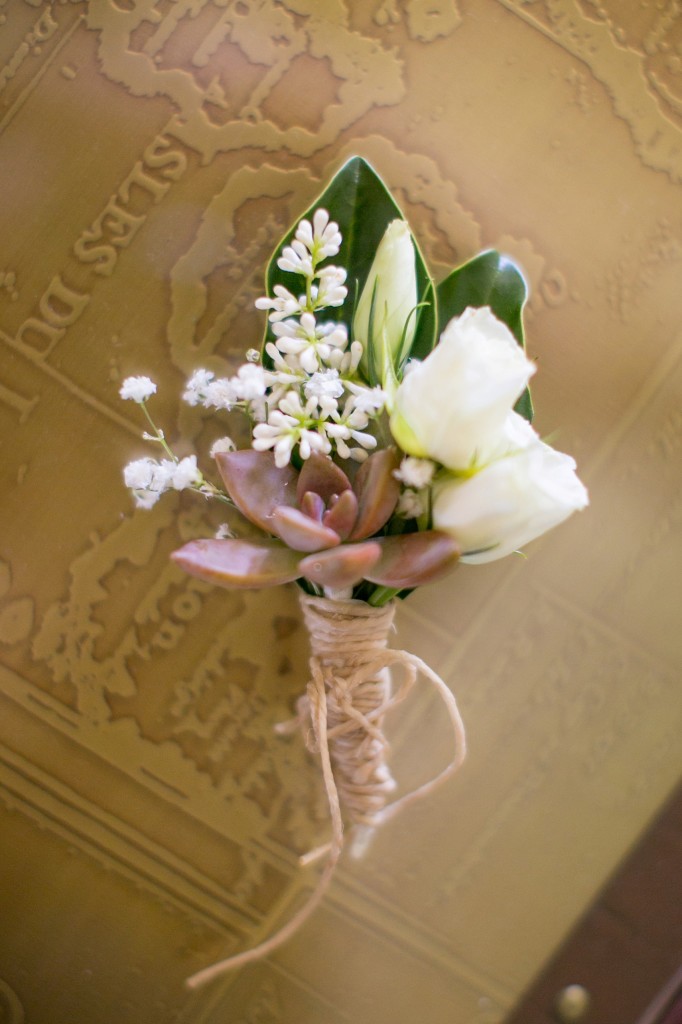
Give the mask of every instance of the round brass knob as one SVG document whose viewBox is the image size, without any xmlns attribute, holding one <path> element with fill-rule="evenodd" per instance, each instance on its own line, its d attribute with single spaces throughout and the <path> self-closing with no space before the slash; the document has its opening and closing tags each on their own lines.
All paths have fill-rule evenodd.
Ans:
<svg viewBox="0 0 682 1024">
<path fill-rule="evenodd" d="M 573 1024 L 583 1019 L 589 1010 L 591 1003 L 591 995 L 584 986 L 577 984 L 572 984 L 567 986 L 559 992 L 555 1000 L 554 1007 L 555 1013 L 558 1019 L 563 1024 Z"/>
</svg>

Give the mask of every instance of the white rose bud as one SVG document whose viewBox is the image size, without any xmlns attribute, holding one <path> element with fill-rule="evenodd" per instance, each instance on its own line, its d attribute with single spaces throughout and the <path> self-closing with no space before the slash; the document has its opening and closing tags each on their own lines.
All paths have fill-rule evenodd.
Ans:
<svg viewBox="0 0 682 1024">
<path fill-rule="evenodd" d="M 497 319 L 488 307 L 470 308 L 448 323 L 437 346 L 422 363 L 417 363 L 404 378 L 396 392 L 390 430 L 399 445 L 407 454 L 434 459 L 451 469 L 463 470 L 485 463 L 499 447 L 500 436 L 509 412 L 523 391 L 535 368 L 506 325 Z"/>
<path fill-rule="evenodd" d="M 361 373 L 369 380 L 369 366 L 368 349 L 371 344 L 380 382 L 384 384 L 387 379 L 387 359 L 394 361 L 399 354 L 404 339 L 407 349 L 411 345 L 416 325 L 417 288 L 415 262 L 415 251 L 408 225 L 404 220 L 394 220 L 388 226 L 378 247 L 356 309 L 353 325 L 353 337 L 362 343 L 364 349 L 360 365 Z M 368 337 L 373 295 L 374 303 L 372 338 Z"/>
<path fill-rule="evenodd" d="M 575 511 L 588 506 L 588 494 L 575 472 L 575 462 L 570 456 L 556 451 L 538 439 L 523 448 L 491 463 L 467 479 L 446 479 L 434 485 L 433 518 L 434 527 L 449 533 L 458 540 L 464 553 L 460 561 L 472 563 L 483 563 L 504 557 L 560 523 Z"/>
</svg>

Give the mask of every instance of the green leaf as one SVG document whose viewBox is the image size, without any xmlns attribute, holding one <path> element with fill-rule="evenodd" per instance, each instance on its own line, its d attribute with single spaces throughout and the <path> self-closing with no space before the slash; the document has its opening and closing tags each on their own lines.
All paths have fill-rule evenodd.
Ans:
<svg viewBox="0 0 682 1024">
<path fill-rule="evenodd" d="M 277 264 L 282 248 L 290 243 L 299 221 L 304 218 L 311 220 L 315 210 L 321 207 L 328 211 L 332 220 L 338 223 L 343 239 L 339 254 L 324 261 L 322 266 L 337 265 L 347 269 L 348 296 L 343 306 L 325 308 L 323 315 L 326 320 L 342 321 L 351 326 L 353 312 L 354 296 L 360 295 L 373 261 L 376 250 L 390 222 L 396 219 L 406 219 L 379 176 L 363 158 L 353 157 L 343 165 L 323 192 L 300 217 L 280 242 L 268 265 L 266 276 L 267 295 L 272 296 L 275 285 L 282 285 L 297 296 L 303 289 L 303 278 L 280 269 Z M 412 347 L 412 352 L 422 358 L 433 348 L 436 339 L 433 285 L 415 238 L 417 290 L 420 302 L 429 302 L 428 308 L 422 308 Z M 268 325 L 264 342 L 273 339 Z M 269 365 L 268 357 L 264 357 L 265 364 Z"/>
<path fill-rule="evenodd" d="M 467 307 L 489 306 L 496 317 L 507 325 L 521 347 L 525 348 L 522 312 L 527 296 L 526 284 L 520 270 L 512 260 L 494 250 L 489 250 L 479 255 L 456 269 L 437 286 L 438 322 L 438 337 L 452 318 L 461 315 Z M 527 387 L 515 406 L 516 411 L 531 422 L 534 414 L 530 392 Z"/>
</svg>

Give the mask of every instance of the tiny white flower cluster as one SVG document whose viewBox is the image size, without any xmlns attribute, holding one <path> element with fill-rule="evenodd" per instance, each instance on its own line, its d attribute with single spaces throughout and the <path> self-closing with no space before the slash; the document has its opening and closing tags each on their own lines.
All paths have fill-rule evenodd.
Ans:
<svg viewBox="0 0 682 1024">
<path fill-rule="evenodd" d="M 393 476 L 403 484 L 404 488 L 400 496 L 397 508 L 397 514 L 403 518 L 417 518 L 427 511 L 429 502 L 426 488 L 430 487 L 437 466 L 433 461 L 413 456 L 406 456 L 402 459 L 399 469 L 395 470 Z"/>
<path fill-rule="evenodd" d="M 259 451 L 273 449 L 277 466 L 286 466 L 296 448 L 304 461 L 314 452 L 363 461 L 378 442 L 367 429 L 384 408 L 386 397 L 380 387 L 368 388 L 355 379 L 364 347 L 357 341 L 349 342 L 347 326 L 335 321 L 321 322 L 317 315 L 322 309 L 342 305 L 347 295 L 345 269 L 336 266 L 318 267 L 321 261 L 338 254 L 342 240 L 337 224 L 330 220 L 327 211 L 318 208 L 310 221 L 302 219 L 290 244 L 283 249 L 277 265 L 281 270 L 303 277 L 305 292 L 298 297 L 279 284 L 274 287 L 274 296 L 257 299 L 258 309 L 267 309 L 275 341 L 268 342 L 265 349 L 272 368 L 261 366 L 254 350 L 247 352 L 247 361 L 233 377 L 218 379 L 208 370 L 200 369 L 190 378 L 183 397 L 189 404 L 226 410 L 243 409 L 254 422 L 252 446 Z"/>
<path fill-rule="evenodd" d="M 149 377 L 143 376 L 134 376 L 125 379 L 119 391 L 121 398 L 125 400 L 132 400 L 139 404 L 143 403 L 156 392 L 157 386 Z"/>
<path fill-rule="evenodd" d="M 137 507 L 150 510 L 163 493 L 173 489 L 178 491 L 201 485 L 203 478 L 198 466 L 195 454 L 176 461 L 169 459 L 157 460 L 150 458 L 143 458 L 129 463 L 124 469 L 124 482 L 133 492 Z"/>
</svg>

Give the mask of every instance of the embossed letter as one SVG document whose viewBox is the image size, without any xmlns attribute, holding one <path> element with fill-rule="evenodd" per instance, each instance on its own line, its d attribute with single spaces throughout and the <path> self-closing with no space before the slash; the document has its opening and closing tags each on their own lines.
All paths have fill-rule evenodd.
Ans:
<svg viewBox="0 0 682 1024">
<path fill-rule="evenodd" d="M 178 180 L 184 172 L 187 166 L 187 160 L 184 154 L 177 150 L 169 150 L 170 140 L 160 135 L 146 148 L 143 154 L 143 159 L 146 165 L 151 168 L 165 168 L 161 176 L 174 180 Z"/>
</svg>

